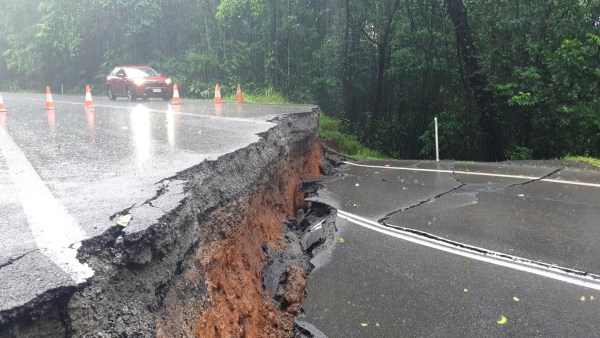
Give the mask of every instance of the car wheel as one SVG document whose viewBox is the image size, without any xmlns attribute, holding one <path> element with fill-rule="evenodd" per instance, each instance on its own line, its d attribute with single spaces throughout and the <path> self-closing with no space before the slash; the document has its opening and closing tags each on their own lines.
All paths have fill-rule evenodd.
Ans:
<svg viewBox="0 0 600 338">
<path fill-rule="evenodd" d="M 113 93 L 111 85 L 110 87 L 109 85 L 107 89 L 108 93 L 108 97 L 110 101 L 115 101 L 116 99 L 116 95 Z"/>
<path fill-rule="evenodd" d="M 127 98 L 128 101 L 131 102 L 135 101 L 136 99 L 136 98 L 131 87 L 128 86 L 126 90 Z"/>
</svg>

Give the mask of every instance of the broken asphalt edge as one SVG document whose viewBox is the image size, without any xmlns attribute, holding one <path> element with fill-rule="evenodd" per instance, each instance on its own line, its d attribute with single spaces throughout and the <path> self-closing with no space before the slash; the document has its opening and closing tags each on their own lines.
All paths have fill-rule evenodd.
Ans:
<svg viewBox="0 0 600 338">
<path fill-rule="evenodd" d="M 0 313 L 0 336 L 12 337 L 31 336 L 80 336 L 85 334 L 79 326 L 86 321 L 97 324 L 90 326 L 94 332 L 116 333 L 120 327 L 133 326 L 133 331 L 147 325 L 144 336 L 152 336 L 157 314 L 161 305 L 160 293 L 172 286 L 185 262 L 205 239 L 197 237 L 203 216 L 250 191 L 269 166 L 288 155 L 292 149 L 301 149 L 316 139 L 319 108 L 314 108 L 309 111 L 276 117 L 272 121 L 276 125 L 261 135 L 259 141 L 212 161 L 206 161 L 157 183 L 157 196 L 116 213 L 112 217 L 127 212 L 133 215 L 132 226 L 122 229 L 113 226 L 103 234 L 84 241 L 77 257 L 83 262 L 90 264 L 96 271 L 96 275 L 86 282 L 76 286 L 48 290 L 22 305 Z M 161 205 L 160 211 L 171 210 L 153 219 L 145 219 L 141 215 L 149 208 L 156 208 L 156 203 Z M 119 298 L 119 305 L 130 304 L 123 309 L 111 306 L 102 294 L 107 291 L 113 293 L 107 298 Z M 104 309 L 88 312 L 82 317 L 73 314 L 89 305 L 99 305 Z M 114 319 L 127 316 L 135 318 L 135 325 L 126 322 L 118 323 Z M 121 275 L 123 271 L 133 272 L 134 276 Z M 135 224 L 141 218 L 147 224 Z M 140 297 L 141 292 L 148 295 Z M 147 305 L 142 300 L 149 300 Z"/>
</svg>

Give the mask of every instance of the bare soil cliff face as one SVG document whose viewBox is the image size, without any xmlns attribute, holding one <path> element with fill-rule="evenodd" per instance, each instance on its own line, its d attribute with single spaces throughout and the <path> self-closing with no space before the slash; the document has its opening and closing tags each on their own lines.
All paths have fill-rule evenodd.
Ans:
<svg viewBox="0 0 600 338">
<path fill-rule="evenodd" d="M 294 318 L 298 313 L 306 293 L 306 276 L 304 267 L 292 265 L 286 271 L 287 278 L 281 282 L 285 290 L 281 304 L 275 300 L 274 295 L 263 289 L 263 271 L 267 257 L 265 246 L 281 249 L 285 249 L 286 243 L 282 226 L 284 220 L 295 217 L 297 209 L 305 208 L 304 195 L 300 190 L 300 180 L 320 175 L 319 167 L 323 160 L 321 150 L 317 143 L 313 143 L 308 152 L 296 151 L 272 167 L 251 193 L 212 212 L 204 222 L 204 238 L 214 238 L 207 246 L 200 247 L 194 256 L 193 268 L 187 270 L 177 288 L 183 288 L 193 280 L 207 281 L 208 295 L 206 300 L 192 300 L 182 305 L 176 291 L 168 294 L 165 300 L 166 308 L 164 319 L 159 323 L 157 333 L 163 337 L 171 337 L 174 331 L 186 336 L 190 334 L 197 337 L 275 337 L 290 336 L 293 332 Z M 182 332 L 180 323 L 191 323 L 191 332 Z M 180 311 L 186 308 L 194 309 L 197 315 L 195 321 L 190 311 Z M 223 228 L 229 229 L 224 232 L 214 231 Z"/>
</svg>

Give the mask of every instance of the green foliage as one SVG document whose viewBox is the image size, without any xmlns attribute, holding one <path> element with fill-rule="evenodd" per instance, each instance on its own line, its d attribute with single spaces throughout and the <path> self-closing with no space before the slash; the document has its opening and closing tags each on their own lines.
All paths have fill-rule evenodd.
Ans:
<svg viewBox="0 0 600 338">
<path fill-rule="evenodd" d="M 589 164 L 593 166 L 598 167 L 600 168 L 600 159 L 598 158 L 587 157 L 581 156 L 567 156 L 563 158 L 564 160 L 569 161 L 583 163 Z"/>
<path fill-rule="evenodd" d="M 240 18 L 243 14 L 248 13 L 253 17 L 259 17 L 264 12 L 266 7 L 263 1 L 253 0 L 246 0 L 242 1 L 238 0 L 222 0 L 218 6 L 216 17 L 217 19 L 222 20 L 229 18 Z"/>
<path fill-rule="evenodd" d="M 328 145 L 332 146 L 333 148 L 342 153 L 355 158 L 370 159 L 387 159 L 388 157 L 378 151 L 367 148 L 360 143 L 357 137 L 346 133 L 342 131 L 343 120 L 333 118 L 321 113 L 319 119 L 319 136 L 325 139 Z"/>
<path fill-rule="evenodd" d="M 513 149 L 508 151 L 506 151 L 505 155 L 508 160 L 529 160 L 533 159 L 533 154 L 532 150 L 526 147 L 522 147 L 518 146 Z"/>
<path fill-rule="evenodd" d="M 281 104 L 287 104 L 291 102 L 282 94 L 276 91 L 272 88 L 267 88 L 263 90 L 256 92 L 244 92 L 243 94 L 244 102 L 251 103 L 258 103 Z M 234 93 L 224 98 L 224 101 L 235 102 L 236 98 L 237 90 L 236 86 L 232 86 L 231 92 Z"/>
<path fill-rule="evenodd" d="M 534 106 L 538 103 L 538 99 L 530 93 L 528 92 L 518 92 L 517 94 L 512 96 L 509 100 L 509 105 L 515 105 L 524 107 L 525 106 Z"/>
<path fill-rule="evenodd" d="M 446 159 L 455 159 L 455 154 L 460 154 L 461 149 L 468 149 L 471 142 L 473 142 L 464 124 L 459 121 L 454 120 L 455 117 L 447 113 L 441 113 L 438 123 L 438 128 L 440 152 L 440 157 Z M 427 159 L 435 159 L 435 129 L 433 120 L 428 129 L 419 138 L 423 146 L 421 149 L 420 156 Z M 471 156 L 460 156 L 463 158 L 472 158 L 477 156 L 469 155 Z"/>
</svg>

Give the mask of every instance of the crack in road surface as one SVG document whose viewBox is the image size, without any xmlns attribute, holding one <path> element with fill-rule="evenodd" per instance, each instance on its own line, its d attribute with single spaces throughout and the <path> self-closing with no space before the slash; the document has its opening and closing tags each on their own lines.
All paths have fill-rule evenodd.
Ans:
<svg viewBox="0 0 600 338">
<path fill-rule="evenodd" d="M 542 181 L 560 172 L 565 169 L 565 167 L 561 167 L 561 168 L 556 169 L 549 173 L 543 176 L 523 182 L 519 183 L 514 183 L 504 187 L 491 188 L 482 190 L 483 191 L 490 191 L 503 190 L 518 186 L 524 186 L 533 183 Z"/>
<path fill-rule="evenodd" d="M 408 210 L 414 209 L 423 205 L 434 201 L 440 198 L 453 193 L 470 184 L 460 181 L 459 175 L 462 173 L 455 171 L 453 167 L 450 176 L 451 177 L 461 184 L 460 185 L 449 190 L 436 195 L 409 206 L 393 211 L 387 214 L 382 218 L 378 220 L 378 223 L 386 225 L 386 221 L 390 219 L 394 215 L 404 212 Z M 556 174 L 565 169 L 565 166 L 560 168 L 556 169 L 549 173 L 540 177 L 528 180 L 524 182 L 516 183 L 503 187 L 480 189 L 477 193 L 486 191 L 485 192 L 501 190 L 508 189 L 517 186 L 523 186 L 544 180 Z"/>
<path fill-rule="evenodd" d="M 13 264 L 20 260 L 26 256 L 30 254 L 41 250 L 37 249 L 34 249 L 18 256 L 11 258 L 10 258 L 4 263 L 0 264 L 0 269 L 4 268 Z"/>
<path fill-rule="evenodd" d="M 461 184 L 447 191 L 443 192 L 424 200 L 420 201 L 417 203 L 391 212 L 387 214 L 382 218 L 378 222 L 382 224 L 386 224 L 384 223 L 393 216 L 400 213 L 404 212 L 408 210 L 414 209 L 427 203 L 432 202 L 442 197 L 455 192 L 461 189 L 467 185 L 458 179 L 458 178 L 451 174 L 450 176 L 457 181 L 457 182 Z"/>
</svg>

